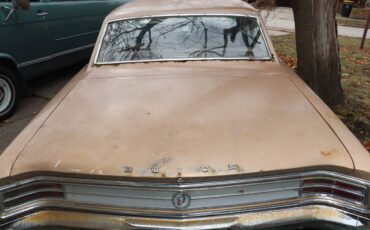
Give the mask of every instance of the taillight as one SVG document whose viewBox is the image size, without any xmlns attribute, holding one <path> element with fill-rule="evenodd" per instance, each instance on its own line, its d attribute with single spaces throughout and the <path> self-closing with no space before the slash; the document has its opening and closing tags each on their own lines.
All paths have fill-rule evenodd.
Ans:
<svg viewBox="0 0 370 230">
<path fill-rule="evenodd" d="M 301 192 L 302 192 L 302 195 L 324 195 L 331 196 L 339 198 L 342 198 L 364 204 L 366 203 L 366 187 L 363 187 L 346 182 L 340 181 L 333 179 L 307 179 L 303 181 Z"/>
<path fill-rule="evenodd" d="M 3 196 L 3 207 L 6 208 L 14 206 L 28 202 L 33 200 L 45 198 L 65 198 L 63 187 L 61 184 L 51 183 L 43 183 L 41 184 L 35 184 L 18 188 L 5 193 Z"/>
</svg>

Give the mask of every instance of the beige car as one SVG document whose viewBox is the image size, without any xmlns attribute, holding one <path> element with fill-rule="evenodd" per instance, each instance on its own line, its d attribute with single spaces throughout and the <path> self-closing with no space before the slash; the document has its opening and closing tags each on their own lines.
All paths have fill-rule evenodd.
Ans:
<svg viewBox="0 0 370 230">
<path fill-rule="evenodd" d="M 302 80 L 277 59 L 272 43 L 257 11 L 240 0 L 139 0 L 127 4 L 111 13 L 105 20 L 90 62 L 44 109 L 14 141 L 0 157 L 0 229 L 48 229 L 52 226 L 62 229 L 80 228 L 91 229 L 125 229 L 129 228 L 162 229 L 298 228 L 335 229 L 369 228 L 370 155 L 335 115 L 309 88 Z"/>
</svg>

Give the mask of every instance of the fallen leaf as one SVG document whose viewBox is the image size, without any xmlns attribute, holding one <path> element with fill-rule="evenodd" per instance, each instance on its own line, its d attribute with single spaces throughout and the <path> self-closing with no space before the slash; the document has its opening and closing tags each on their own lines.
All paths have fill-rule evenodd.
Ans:
<svg viewBox="0 0 370 230">
<path fill-rule="evenodd" d="M 363 142 L 364 147 L 369 151 L 370 151 L 370 140 L 366 140 L 368 141 Z"/>
</svg>

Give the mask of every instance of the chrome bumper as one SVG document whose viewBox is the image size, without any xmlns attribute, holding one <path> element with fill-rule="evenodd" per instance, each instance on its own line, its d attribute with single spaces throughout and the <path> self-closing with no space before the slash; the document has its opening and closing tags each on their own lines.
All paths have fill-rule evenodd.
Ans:
<svg viewBox="0 0 370 230">
<path fill-rule="evenodd" d="M 43 228 L 47 229 L 51 226 L 61 229 L 67 228 L 104 229 L 187 229 L 235 229 L 278 228 L 285 229 L 289 226 L 306 226 L 325 227 L 325 229 L 370 229 L 369 223 L 369 219 L 352 215 L 336 208 L 316 205 L 302 207 L 292 208 L 287 209 L 235 215 L 228 216 L 181 220 L 160 218 L 145 218 L 86 213 L 58 211 L 42 211 L 29 215 L 14 222 L 7 226 L 11 229 L 24 229 Z"/>
<path fill-rule="evenodd" d="M 179 183 L 147 182 L 132 182 L 115 180 L 59 177 L 55 176 L 40 176 L 28 178 L 0 186 L 0 229 L 30 229 L 53 226 L 69 228 L 102 229 L 128 229 L 132 228 L 157 229 L 231 229 L 236 228 L 249 229 L 285 226 L 294 224 L 319 223 L 324 225 L 326 230 L 330 225 L 336 230 L 343 226 L 347 229 L 369 229 L 370 213 L 369 191 L 370 181 L 328 171 L 314 171 L 310 172 L 273 176 L 233 179 L 214 181 Z M 177 206 L 176 199 L 178 193 L 187 194 L 190 202 L 187 206 Z M 180 197 L 180 203 L 185 201 Z"/>
</svg>

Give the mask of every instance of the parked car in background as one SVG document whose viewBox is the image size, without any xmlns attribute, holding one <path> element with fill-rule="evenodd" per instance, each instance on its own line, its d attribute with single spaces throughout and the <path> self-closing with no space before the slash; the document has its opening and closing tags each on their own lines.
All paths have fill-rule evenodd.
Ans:
<svg viewBox="0 0 370 230">
<path fill-rule="evenodd" d="M 15 110 L 22 88 L 22 83 L 34 78 L 47 74 L 51 72 L 82 61 L 87 60 L 90 56 L 101 26 L 101 24 L 106 15 L 119 5 L 128 2 L 128 0 L 30 0 L 0 0 L 0 121 L 10 116 Z"/>
<path fill-rule="evenodd" d="M 351 229 L 369 227 L 370 156 L 355 137 L 335 115 L 296 74 L 278 60 L 265 26 L 256 10 L 245 2 L 238 0 L 139 0 L 128 3 L 117 9 L 106 18 L 90 61 L 21 133 L 0 157 L 0 229 L 34 229 L 51 226 L 69 229 L 193 229 Z"/>
</svg>

